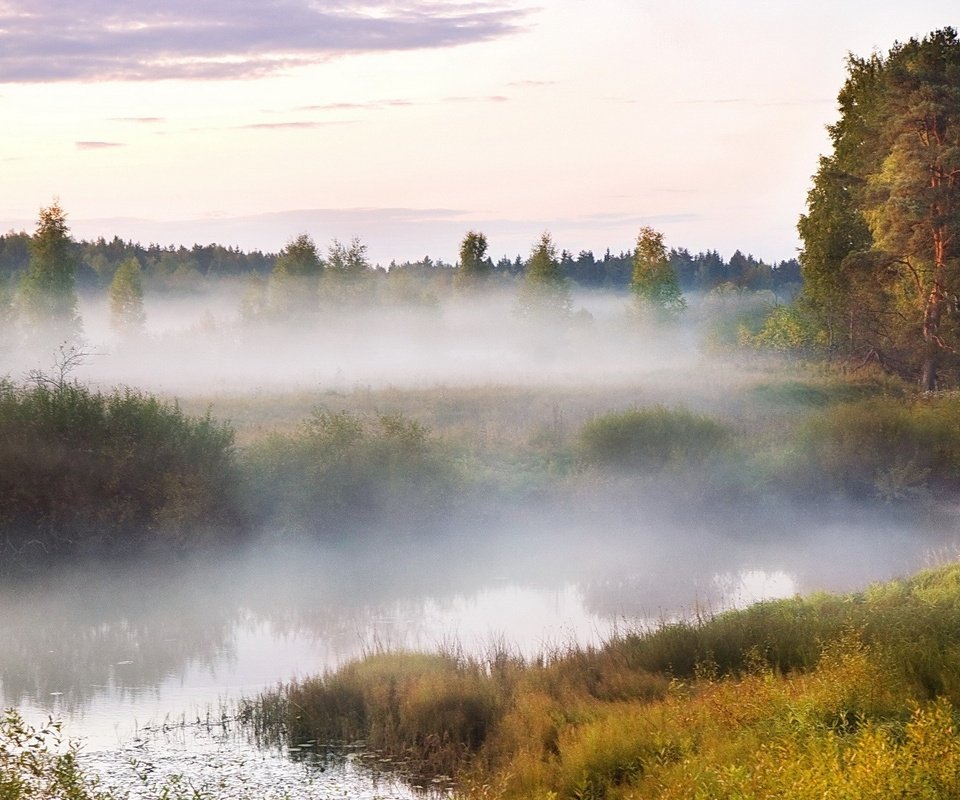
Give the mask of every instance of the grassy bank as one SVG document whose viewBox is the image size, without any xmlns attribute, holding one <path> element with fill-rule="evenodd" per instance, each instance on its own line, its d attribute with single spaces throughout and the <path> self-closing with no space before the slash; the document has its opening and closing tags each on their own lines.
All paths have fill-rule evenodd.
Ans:
<svg viewBox="0 0 960 800">
<path fill-rule="evenodd" d="M 186 416 L 177 405 L 133 390 L 95 391 L 76 383 L 62 380 L 20 385 L 0 380 L 0 550 L 4 563 L 88 554 L 120 554 L 146 550 L 194 547 L 207 541 L 235 538 L 240 528 L 237 499 L 238 483 L 232 429 L 208 416 Z"/>
<path fill-rule="evenodd" d="M 960 794 L 960 565 L 954 564 L 843 596 L 822 596 L 764 603 L 704 620 L 666 625 L 653 632 L 623 636 L 598 649 L 576 649 L 528 663 L 499 650 L 482 661 L 449 654 L 377 653 L 328 675 L 295 682 L 248 705 L 247 722 L 264 737 L 282 735 L 289 743 L 361 740 L 392 757 L 417 779 L 452 775 L 459 794 L 466 797 L 643 798 L 890 798 L 941 798 Z"/>
<path fill-rule="evenodd" d="M 0 544 L 6 563 L 91 555 L 190 550 L 262 534 L 345 542 L 356 537 L 437 537 L 454 526 L 496 527 L 529 513 L 547 518 L 551 510 L 594 507 L 616 527 L 648 511 L 684 524 L 691 516 L 790 506 L 817 511 L 838 504 L 862 503 L 881 508 L 926 509 L 953 503 L 960 489 L 960 401 L 956 395 L 917 396 L 900 383 L 872 372 L 845 375 L 819 367 L 761 360 L 725 370 L 711 367 L 698 377 L 611 388 L 554 386 L 357 390 L 353 392 L 211 398 L 205 409 L 127 389 L 98 392 L 74 382 L 0 383 Z"/>
</svg>

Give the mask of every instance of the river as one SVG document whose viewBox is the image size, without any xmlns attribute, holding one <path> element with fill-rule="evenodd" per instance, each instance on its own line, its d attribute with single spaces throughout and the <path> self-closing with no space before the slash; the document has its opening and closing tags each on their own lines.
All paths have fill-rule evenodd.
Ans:
<svg viewBox="0 0 960 800">
<path fill-rule="evenodd" d="M 800 533 L 785 519 L 783 528 L 764 537 L 664 535 L 661 547 L 580 541 L 575 548 L 569 538 L 503 536 L 494 543 L 456 541 L 417 550 L 405 543 L 393 549 L 374 544 L 361 551 L 341 546 L 271 544 L 241 552 L 139 565 L 63 568 L 2 583 L 0 602 L 0 703 L 17 708 L 34 725 L 51 715 L 63 720 L 65 734 L 81 744 L 81 761 L 106 783 L 134 797 L 148 796 L 161 780 L 178 782 L 184 796 L 261 797 L 408 797 L 411 789 L 353 757 L 292 759 L 287 751 L 259 751 L 232 722 L 233 704 L 293 677 L 322 672 L 371 651 L 400 647 L 422 649 L 457 648 L 479 657 L 494 647 L 507 647 L 528 657 L 574 645 L 599 644 L 616 633 L 656 625 L 661 621 L 819 589 L 844 590 L 914 570 L 952 545 L 951 536 L 867 521 Z"/>
</svg>

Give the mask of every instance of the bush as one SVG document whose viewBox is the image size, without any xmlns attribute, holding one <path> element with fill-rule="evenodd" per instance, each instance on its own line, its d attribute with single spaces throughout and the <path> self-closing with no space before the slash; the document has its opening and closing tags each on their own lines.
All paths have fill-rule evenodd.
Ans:
<svg viewBox="0 0 960 800">
<path fill-rule="evenodd" d="M 106 395 L 69 382 L 23 386 L 0 381 L 0 548 L 9 555 L 21 557 L 102 551 L 123 552 L 147 546 L 182 547 L 195 543 L 202 532 L 235 530 L 239 522 L 235 507 L 235 474 L 232 430 L 208 417 L 188 418 L 177 406 L 131 390 L 118 390 Z"/>
<path fill-rule="evenodd" d="M 921 500 L 934 490 L 956 490 L 960 485 L 960 404 L 955 397 L 909 403 L 883 397 L 833 406 L 808 422 L 800 429 L 797 450 L 796 474 L 784 476 L 784 485 L 795 485 L 819 492 L 825 482 L 831 487 L 857 498 L 877 497 L 887 501 Z"/>
<path fill-rule="evenodd" d="M 661 405 L 648 408 L 640 408 L 604 415 L 585 424 L 580 431 L 580 451 L 583 459 L 589 464 L 627 469 L 660 470 L 671 467 L 691 465 L 716 453 L 728 441 L 729 431 L 721 424 L 707 417 L 694 414 L 684 409 L 667 409 Z"/>
<path fill-rule="evenodd" d="M 244 459 L 254 494 L 265 500 L 266 513 L 287 527 L 315 532 L 338 530 L 351 523 L 363 525 L 385 519 L 394 524 L 425 521 L 447 503 L 453 481 L 449 460 L 437 442 L 431 439 L 428 428 L 401 415 L 380 415 L 371 419 L 342 412 L 315 411 L 296 435 L 275 435 L 249 448 Z"/>
<path fill-rule="evenodd" d="M 40 731 L 26 723 L 15 710 L 7 709 L 0 721 L 0 799 L 9 800 L 106 800 L 105 796 L 98 792 L 94 782 L 86 778 L 78 766 L 76 758 L 77 750 L 74 745 L 61 749 L 60 725 L 52 720 Z"/>
</svg>

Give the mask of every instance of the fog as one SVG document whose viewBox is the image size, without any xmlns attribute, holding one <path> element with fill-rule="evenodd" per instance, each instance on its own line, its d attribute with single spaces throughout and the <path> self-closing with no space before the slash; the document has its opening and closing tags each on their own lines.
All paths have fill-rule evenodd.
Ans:
<svg viewBox="0 0 960 800">
<path fill-rule="evenodd" d="M 282 319 L 241 313 L 246 286 L 227 283 L 190 298 L 147 294 L 145 332 L 118 337 L 102 295 L 81 298 L 84 340 L 69 378 L 100 390 L 131 386 L 178 402 L 183 410 L 231 422 L 242 459 L 271 434 L 295 436 L 313 411 L 344 411 L 363 419 L 398 413 L 422 424 L 444 456 L 425 489 L 415 474 L 388 503 L 353 497 L 363 515 L 335 503 L 315 518 L 290 510 L 297 500 L 274 485 L 275 507 L 247 509 L 253 528 L 232 544 L 118 561 L 82 561 L 7 579 L 0 593 L 0 702 L 34 713 L 60 713 L 95 752 L 117 746 L 169 719 L 194 719 L 295 676 L 314 674 L 383 648 L 454 649 L 480 657 L 499 646 L 530 658 L 578 645 L 597 645 L 620 633 L 799 593 L 855 590 L 956 555 L 956 510 L 934 502 L 919 509 L 856 501 L 826 488 L 811 497 L 766 488 L 746 452 L 731 466 L 707 458 L 655 476 L 579 462 L 581 427 L 608 412 L 657 405 L 701 412 L 721 421 L 735 442 L 764 448 L 766 462 L 782 457 L 801 418 L 817 410 L 772 400 L 757 389 L 792 379 L 792 365 L 724 351 L 721 335 L 733 315 L 769 297 L 717 304 L 692 297 L 683 323 L 657 326 L 639 319 L 629 297 L 600 291 L 576 293 L 570 316 L 550 318 L 519 314 L 514 290 L 500 290 L 399 303 L 329 305 L 310 315 Z M 13 381 L 55 373 L 64 354 L 25 343 L 3 352 L 3 369 Z"/>
<path fill-rule="evenodd" d="M 574 296 L 574 316 L 562 325 L 518 315 L 515 291 L 490 292 L 414 305 L 398 303 L 323 307 L 313 316 L 252 321 L 240 318 L 244 286 L 227 284 L 194 297 L 146 296 L 146 336 L 121 338 L 111 328 L 107 298 L 101 295 L 82 297 L 80 308 L 84 332 L 84 349 L 91 355 L 76 376 L 105 387 L 122 384 L 170 394 L 318 389 L 348 390 L 359 387 L 556 383 L 635 384 L 639 376 L 665 369 L 682 372 L 698 362 L 696 334 L 689 328 L 653 332 L 640 330 L 631 315 L 630 298 L 609 293 L 582 293 Z M 53 358 L 51 346 L 8 352 L 8 373 L 49 366 Z"/>
</svg>

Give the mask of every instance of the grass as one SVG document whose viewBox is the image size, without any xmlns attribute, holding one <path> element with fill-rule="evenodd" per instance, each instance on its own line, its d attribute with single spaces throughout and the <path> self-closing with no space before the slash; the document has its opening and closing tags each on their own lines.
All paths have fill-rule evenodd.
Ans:
<svg viewBox="0 0 960 800">
<path fill-rule="evenodd" d="M 658 405 L 608 414 L 590 421 L 581 428 L 579 436 L 580 452 L 587 463 L 623 468 L 656 470 L 685 467 L 716 454 L 729 439 L 729 431 L 708 416 L 694 414 L 684 408 L 670 409 Z"/>
<path fill-rule="evenodd" d="M 790 368 L 761 359 L 750 368 L 706 367 L 695 382 L 665 374 L 640 386 L 440 387 L 218 397 L 181 404 L 131 390 L 96 392 L 74 383 L 0 386 L 0 543 L 11 560 L 106 552 L 137 554 L 149 549 L 190 549 L 264 529 L 288 535 L 347 538 L 383 528 L 406 533 L 428 532 L 453 515 L 490 519 L 533 502 L 548 509 L 618 484 L 620 494 L 648 497 L 669 509 L 679 495 L 690 510 L 783 502 L 820 504 L 826 496 L 913 507 L 950 498 L 960 489 L 960 429 L 956 396 L 912 399 L 902 385 L 872 373 L 850 377 L 818 367 Z M 219 422 L 200 404 L 208 401 L 232 422 Z"/>
<path fill-rule="evenodd" d="M 66 381 L 19 385 L 0 380 L 0 550 L 9 559 L 75 554 L 134 551 L 156 547 L 175 549 L 194 542 L 206 532 L 237 530 L 236 475 L 232 430 L 207 416 L 189 417 L 176 405 L 129 389 L 103 393 Z"/>
<path fill-rule="evenodd" d="M 290 684 L 251 703 L 248 714 L 265 730 L 284 731 L 290 743 L 356 739 L 414 765 L 416 775 L 453 775 L 459 797 L 649 798 L 898 797 L 916 798 L 957 796 L 960 782 L 960 565 L 953 564 L 851 594 L 779 601 L 617 638 L 600 649 L 573 648 L 529 663 L 497 651 L 481 662 L 451 654 L 377 653 L 327 675 Z"/>
</svg>

